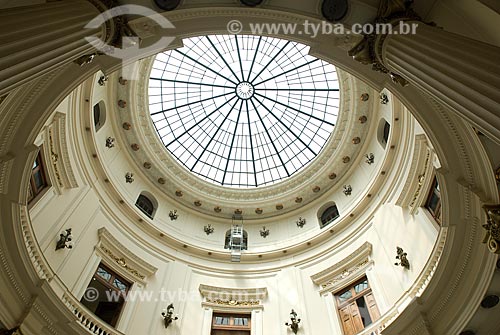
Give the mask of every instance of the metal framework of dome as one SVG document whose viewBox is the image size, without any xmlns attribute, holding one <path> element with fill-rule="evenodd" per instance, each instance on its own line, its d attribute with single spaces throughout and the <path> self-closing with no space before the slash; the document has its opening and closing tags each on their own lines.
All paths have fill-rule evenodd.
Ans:
<svg viewBox="0 0 500 335">
<path fill-rule="evenodd" d="M 309 47 L 295 42 L 276 38 L 241 35 L 214 35 L 184 39 L 183 47 L 157 54 L 150 76 L 149 89 L 150 114 L 158 135 L 169 152 L 190 171 L 206 180 L 223 186 L 247 188 L 269 185 L 287 178 L 303 168 L 317 156 L 327 142 L 334 129 L 338 114 L 340 93 L 336 70 L 334 66 L 309 54 Z"/>
</svg>

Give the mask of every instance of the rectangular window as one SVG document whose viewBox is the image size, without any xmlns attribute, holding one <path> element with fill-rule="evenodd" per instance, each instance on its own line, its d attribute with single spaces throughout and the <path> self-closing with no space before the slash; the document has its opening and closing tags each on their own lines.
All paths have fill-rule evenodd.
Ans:
<svg viewBox="0 0 500 335">
<path fill-rule="evenodd" d="M 125 295 L 132 285 L 104 265 L 100 264 L 87 288 L 86 293 L 82 298 L 81 303 L 103 321 L 115 328 L 119 317 L 125 303 Z"/>
<path fill-rule="evenodd" d="M 44 164 L 42 157 L 42 149 L 40 149 L 34 162 L 32 168 L 28 190 L 28 203 L 34 199 L 48 186 L 49 186 L 45 171 Z"/>
<path fill-rule="evenodd" d="M 440 189 L 439 184 L 436 177 L 435 176 L 428 196 L 425 206 L 434 218 L 439 225 L 441 222 L 441 200 Z"/>
<path fill-rule="evenodd" d="M 342 325 L 344 331 L 344 335 L 354 335 L 361 331 L 380 318 L 380 314 L 367 279 L 366 276 L 359 281 L 335 294 L 339 314 Z"/>
<path fill-rule="evenodd" d="M 211 335 L 250 335 L 251 331 L 251 316 L 242 314 L 214 314 L 213 319 L 212 326 Z"/>
</svg>

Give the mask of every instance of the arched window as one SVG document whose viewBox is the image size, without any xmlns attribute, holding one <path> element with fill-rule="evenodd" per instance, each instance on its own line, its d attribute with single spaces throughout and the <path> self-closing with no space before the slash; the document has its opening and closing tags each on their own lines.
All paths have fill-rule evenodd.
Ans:
<svg viewBox="0 0 500 335">
<path fill-rule="evenodd" d="M 147 194 L 143 193 L 141 193 L 138 198 L 135 205 L 145 214 L 150 218 L 153 219 L 157 206 L 155 199 L 151 196 Z"/>
<path fill-rule="evenodd" d="M 391 125 L 384 119 L 381 119 L 380 122 L 378 129 L 378 139 L 383 148 L 386 148 L 389 138 L 391 129 Z"/>
<path fill-rule="evenodd" d="M 106 118 L 106 107 L 104 101 L 101 100 L 100 102 L 94 105 L 93 110 L 93 116 L 95 128 L 96 133 L 105 124 Z"/>
<path fill-rule="evenodd" d="M 322 228 L 329 224 L 335 220 L 340 216 L 339 213 L 337 206 L 334 204 L 325 209 L 321 215 L 320 220 L 320 227 Z"/>
<path fill-rule="evenodd" d="M 227 231 L 225 235 L 225 241 L 224 248 L 226 249 L 230 249 L 231 231 L 231 229 Z M 243 232 L 243 237 L 242 246 L 241 250 L 247 250 L 248 242 L 248 235 L 246 231 L 244 229 Z"/>
</svg>

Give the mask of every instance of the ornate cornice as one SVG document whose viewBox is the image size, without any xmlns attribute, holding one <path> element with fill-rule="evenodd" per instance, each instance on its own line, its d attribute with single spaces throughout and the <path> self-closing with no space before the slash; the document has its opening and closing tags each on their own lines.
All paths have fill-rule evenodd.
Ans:
<svg viewBox="0 0 500 335">
<path fill-rule="evenodd" d="M 357 279 L 359 274 L 362 274 L 367 267 L 371 264 L 370 255 L 372 250 L 372 246 L 369 242 L 365 242 L 362 246 L 339 262 L 320 272 L 311 276 L 311 280 L 317 285 L 321 286 L 320 294 L 327 292 L 333 292 L 341 288 L 351 281 Z"/>
<path fill-rule="evenodd" d="M 126 277 L 132 280 L 140 282 L 144 284 L 147 278 L 156 274 L 157 268 L 138 257 L 138 256 L 127 248 L 121 243 L 105 228 L 101 228 L 98 232 L 100 239 L 98 246 L 96 246 L 96 252 L 109 262 L 105 265 L 107 265 L 118 271 Z"/>
<path fill-rule="evenodd" d="M 228 303 L 231 305 L 239 304 L 240 306 L 244 302 L 246 303 L 259 301 L 266 298 L 268 294 L 267 288 L 232 288 L 209 286 L 200 283 L 199 290 L 203 297 L 207 298 L 207 302 L 212 302 L 217 301 L 225 304 Z"/>
</svg>

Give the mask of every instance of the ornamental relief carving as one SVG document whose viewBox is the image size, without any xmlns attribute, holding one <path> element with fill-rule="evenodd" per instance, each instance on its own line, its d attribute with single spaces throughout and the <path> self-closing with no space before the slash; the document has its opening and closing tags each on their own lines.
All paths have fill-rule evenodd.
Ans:
<svg viewBox="0 0 500 335">
<path fill-rule="evenodd" d="M 255 306 L 260 305 L 260 301 L 258 300 L 242 301 L 232 300 L 212 299 L 208 298 L 207 297 L 206 302 L 211 303 L 218 304 L 216 305 L 235 306 Z"/>
<path fill-rule="evenodd" d="M 108 256 L 117 264 L 131 274 L 136 277 L 142 280 L 143 280 L 147 277 L 136 270 L 128 266 L 127 262 L 126 261 L 123 257 L 118 257 L 114 255 L 112 251 L 103 246 L 101 246 L 101 250 Z"/>
<path fill-rule="evenodd" d="M 358 272 L 358 270 L 364 267 L 369 263 L 368 259 L 366 259 L 355 266 L 345 270 L 339 275 L 333 278 L 327 282 L 321 285 L 323 289 L 328 288 L 349 277 L 353 274 Z"/>
<path fill-rule="evenodd" d="M 486 234 L 483 243 L 487 244 L 488 248 L 491 252 L 496 254 L 500 254 L 500 205 L 484 205 L 483 207 L 486 213 L 487 217 L 487 222 L 482 226 L 486 230 Z"/>
</svg>

